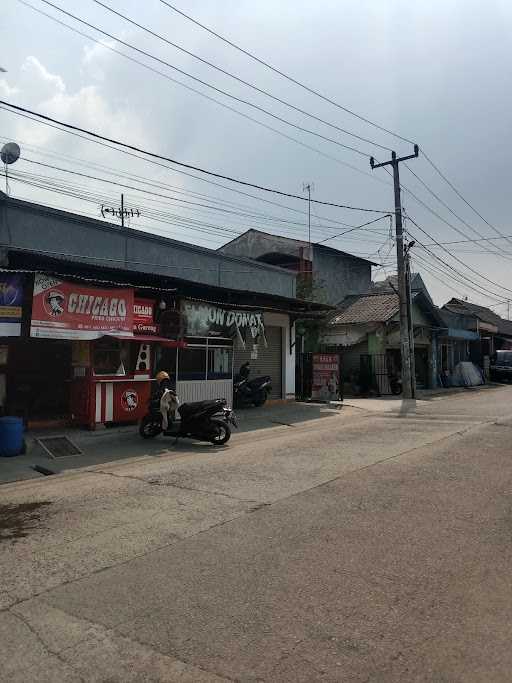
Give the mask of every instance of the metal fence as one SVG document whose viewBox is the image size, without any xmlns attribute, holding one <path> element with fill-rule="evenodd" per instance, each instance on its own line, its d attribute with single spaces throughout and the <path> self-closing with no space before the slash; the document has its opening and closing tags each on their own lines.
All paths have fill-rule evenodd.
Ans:
<svg viewBox="0 0 512 683">
<path fill-rule="evenodd" d="M 363 393 L 374 391 L 381 395 L 386 395 L 391 394 L 389 358 L 386 354 L 361 354 L 360 359 L 360 386 Z"/>
</svg>

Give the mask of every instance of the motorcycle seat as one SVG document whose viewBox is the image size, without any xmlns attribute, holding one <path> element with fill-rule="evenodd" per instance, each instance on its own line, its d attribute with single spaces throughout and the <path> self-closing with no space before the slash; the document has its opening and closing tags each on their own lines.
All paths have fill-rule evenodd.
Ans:
<svg viewBox="0 0 512 683">
<path fill-rule="evenodd" d="M 227 404 L 225 399 L 215 399 L 213 400 L 206 400 L 198 402 L 188 403 L 183 404 L 178 408 L 178 412 L 182 415 L 188 415 L 204 411 L 214 407 L 220 408 Z"/>
</svg>

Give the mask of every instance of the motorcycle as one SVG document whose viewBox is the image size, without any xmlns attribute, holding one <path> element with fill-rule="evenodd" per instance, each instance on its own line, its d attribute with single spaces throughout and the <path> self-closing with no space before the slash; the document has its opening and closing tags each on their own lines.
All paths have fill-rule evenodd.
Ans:
<svg viewBox="0 0 512 683">
<path fill-rule="evenodd" d="M 245 362 L 241 367 L 238 374 L 234 377 L 233 394 L 233 401 L 235 406 L 239 407 L 252 405 L 259 407 L 264 405 L 272 389 L 272 381 L 270 376 L 262 376 L 249 380 L 250 368 L 249 362 Z"/>
<path fill-rule="evenodd" d="M 179 405 L 175 392 L 167 390 L 172 396 L 171 411 L 174 415 L 176 406 L 180 417 L 180 421 L 170 420 L 167 429 L 164 429 L 164 417 L 161 411 L 161 395 L 156 395 L 150 399 L 148 412 L 141 421 L 139 428 L 139 433 L 141 437 L 146 439 L 153 438 L 162 433 L 166 436 L 174 437 L 176 441 L 180 438 L 189 438 L 197 440 L 210 442 L 215 445 L 225 445 L 231 437 L 231 430 L 230 425 L 237 427 L 236 417 L 232 409 L 228 407 L 225 399 L 217 399 Z"/>
<path fill-rule="evenodd" d="M 402 392 L 402 381 L 401 377 L 395 376 L 393 376 L 389 378 L 390 387 L 392 395 L 400 395 Z"/>
</svg>

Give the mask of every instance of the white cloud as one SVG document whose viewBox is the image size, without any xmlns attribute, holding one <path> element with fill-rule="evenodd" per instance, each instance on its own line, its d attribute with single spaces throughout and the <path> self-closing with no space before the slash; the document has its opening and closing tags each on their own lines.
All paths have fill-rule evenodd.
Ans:
<svg viewBox="0 0 512 683">
<path fill-rule="evenodd" d="M 34 56 L 28 56 L 25 60 L 21 68 L 22 73 L 21 78 L 22 88 L 26 89 L 22 86 L 30 86 L 30 90 L 33 96 L 38 99 L 45 99 L 45 95 L 51 96 L 56 93 L 61 93 L 65 92 L 66 88 L 64 81 L 60 76 L 50 73 L 40 61 Z"/>
<path fill-rule="evenodd" d="M 6 79 L 0 79 L 0 93 L 5 97 L 9 97 L 18 93 L 19 89 L 18 88 L 9 86 L 9 85 Z"/>
</svg>

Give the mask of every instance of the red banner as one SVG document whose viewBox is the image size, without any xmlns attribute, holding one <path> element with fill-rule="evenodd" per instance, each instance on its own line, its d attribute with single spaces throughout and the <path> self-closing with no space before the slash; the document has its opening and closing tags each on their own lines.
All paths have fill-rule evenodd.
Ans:
<svg viewBox="0 0 512 683">
<path fill-rule="evenodd" d="M 90 287 L 77 283 L 63 281 L 47 275 L 36 274 L 35 279 L 32 309 L 31 336 L 36 337 L 70 339 L 95 339 L 107 334 L 133 336 L 133 325 L 134 303 L 133 290 L 127 288 L 113 289 Z"/>
<path fill-rule="evenodd" d="M 157 335 L 157 326 L 154 321 L 154 302 L 150 300 L 136 298 L 134 301 L 133 324 L 133 330 L 135 334 L 148 334 Z"/>
</svg>

